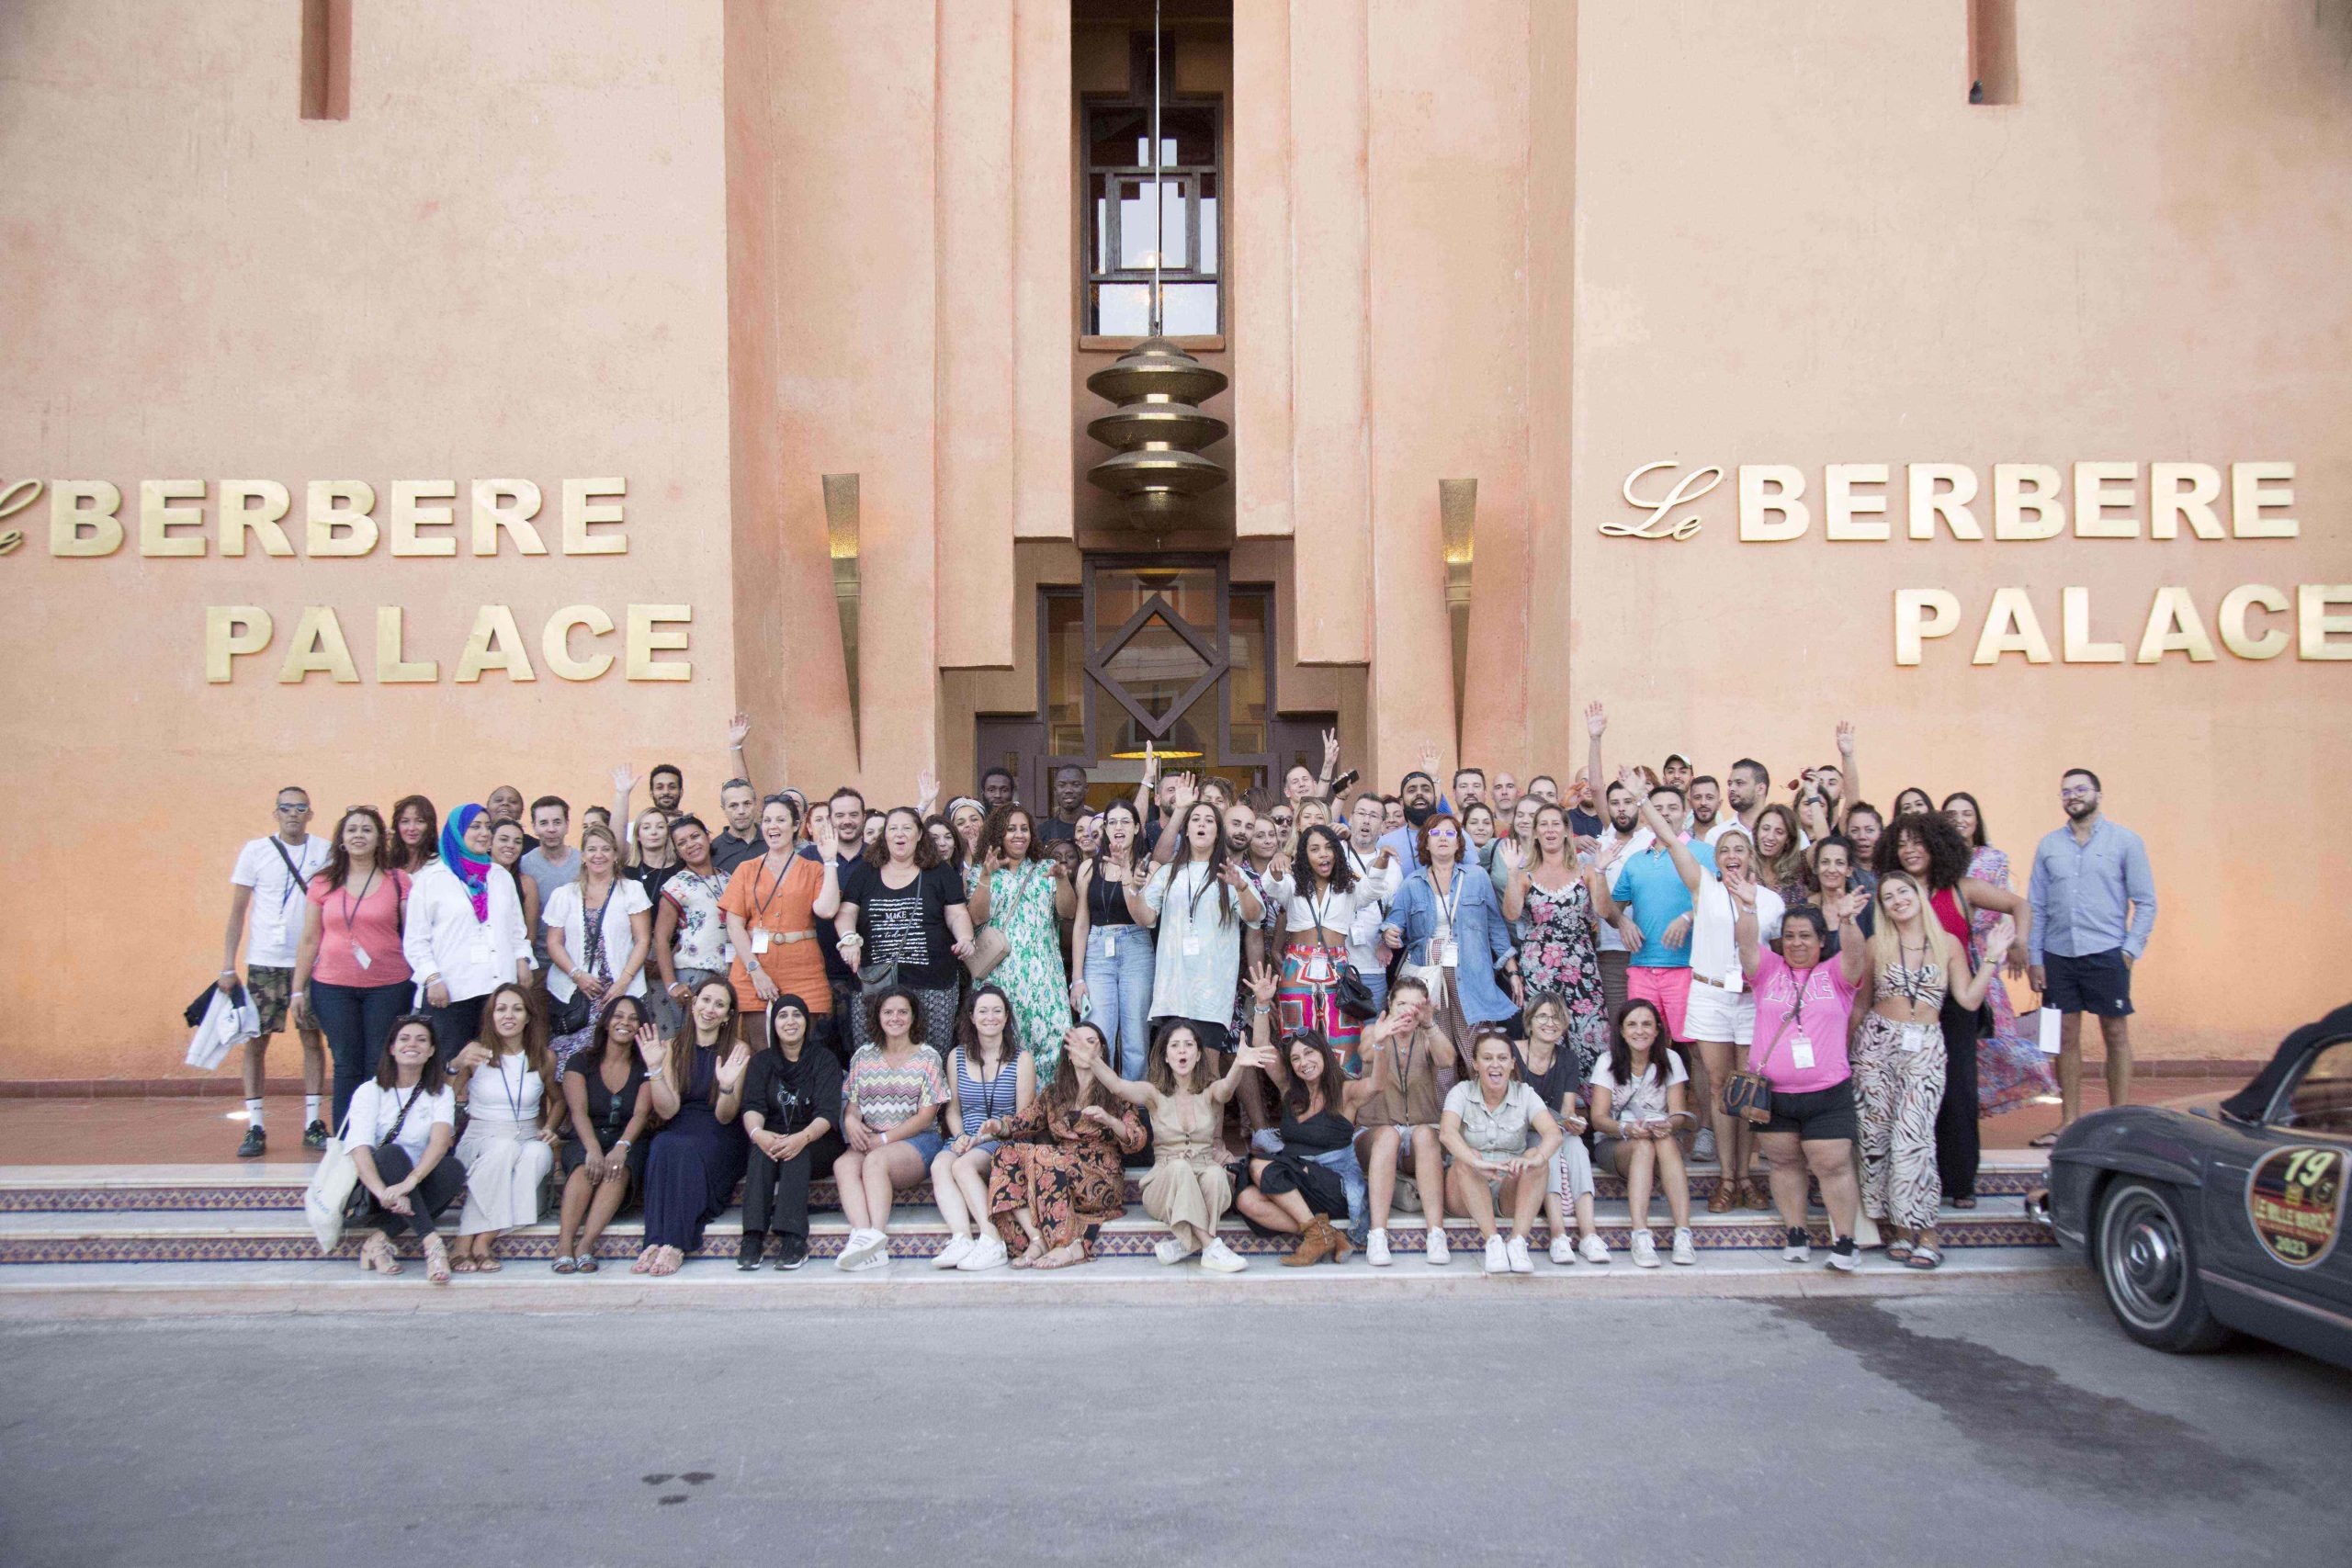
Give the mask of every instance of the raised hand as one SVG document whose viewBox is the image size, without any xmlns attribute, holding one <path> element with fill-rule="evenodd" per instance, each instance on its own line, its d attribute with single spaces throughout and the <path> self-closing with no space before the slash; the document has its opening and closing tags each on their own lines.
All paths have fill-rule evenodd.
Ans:
<svg viewBox="0 0 2352 1568">
<path fill-rule="evenodd" d="M 838 857 L 839 837 L 829 816 L 811 824 L 811 842 L 829 865 Z"/>
<path fill-rule="evenodd" d="M 991 874 L 1005 868 L 1006 863 L 999 847 L 992 845 L 986 850 L 983 859 L 983 874 Z"/>
<path fill-rule="evenodd" d="M 1142 783 L 1147 791 L 1156 786 L 1160 770 L 1160 760 L 1156 752 L 1153 742 L 1148 738 L 1143 761 Z"/>
<path fill-rule="evenodd" d="M 751 1054 L 747 1043 L 739 1039 L 730 1052 L 716 1069 L 717 1086 L 722 1094 L 738 1092 L 742 1085 L 751 1059 Z"/>
<path fill-rule="evenodd" d="M 1584 714 L 1589 735 L 1592 739 L 1597 739 L 1601 738 L 1605 732 L 1607 722 L 1604 706 L 1601 702 L 1596 700 L 1588 704 Z"/>
<path fill-rule="evenodd" d="M 1340 753 L 1340 739 L 1336 728 L 1327 728 L 1323 733 L 1324 774 L 1327 779 L 1336 772 Z"/>
<path fill-rule="evenodd" d="M 1517 873 L 1525 867 L 1528 857 L 1516 840 L 1504 839 L 1498 841 L 1496 852 L 1509 872 Z"/>
<path fill-rule="evenodd" d="M 1260 1045 L 1253 1043 L 1240 1047 L 1235 1057 L 1239 1065 L 1261 1071 L 1271 1071 L 1277 1059 L 1277 1053 L 1272 1045 Z"/>
<path fill-rule="evenodd" d="M 1626 789 L 1638 800 L 1645 800 L 1647 792 L 1645 780 L 1636 767 L 1630 765 L 1621 765 L 1616 782 L 1619 785 Z"/>
<path fill-rule="evenodd" d="M 1857 733 L 1856 726 L 1849 720 L 1840 719 L 1836 726 L 1836 745 L 1840 757 L 1850 761 L 1855 750 Z"/>
<path fill-rule="evenodd" d="M 640 1058 L 649 1076 L 660 1076 L 666 1066 L 668 1056 L 668 1047 L 654 1026 L 649 1022 L 639 1025 L 636 1039 Z"/>
<path fill-rule="evenodd" d="M 1174 812 L 1179 818 L 1199 796 L 1197 776 L 1191 772 L 1174 774 Z"/>
<path fill-rule="evenodd" d="M 1262 962 L 1251 964 L 1249 980 L 1254 1000 L 1260 1006 L 1270 1006 L 1274 1001 L 1279 983 L 1279 976 L 1275 969 Z"/>
<path fill-rule="evenodd" d="M 1441 762 L 1441 756 L 1437 745 L 1432 741 L 1424 740 L 1419 752 L 1421 770 L 1434 779 Z"/>
<path fill-rule="evenodd" d="M 640 780 L 627 764 L 612 769 L 611 779 L 616 792 L 624 795 L 630 793 Z"/>
<path fill-rule="evenodd" d="M 939 781 L 933 770 L 927 768 L 919 773 L 917 783 L 917 797 L 920 814 L 928 816 L 938 797 L 940 787 Z"/>
<path fill-rule="evenodd" d="M 752 727 L 751 718 L 747 712 L 738 711 L 730 719 L 728 728 L 728 737 L 729 750 L 738 750 L 743 745 Z"/>
<path fill-rule="evenodd" d="M 489 1047 L 478 1041 L 467 1044 L 453 1057 L 449 1065 L 451 1072 L 477 1070 L 490 1062 L 492 1055 Z"/>
</svg>

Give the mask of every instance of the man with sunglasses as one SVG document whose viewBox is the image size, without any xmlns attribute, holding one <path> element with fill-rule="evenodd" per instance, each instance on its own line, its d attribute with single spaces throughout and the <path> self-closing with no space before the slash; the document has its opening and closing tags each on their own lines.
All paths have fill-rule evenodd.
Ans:
<svg viewBox="0 0 2352 1568">
<path fill-rule="evenodd" d="M 327 840 L 307 832 L 312 811 L 306 790 L 290 785 L 277 792 L 275 807 L 276 832 L 249 841 L 241 849 L 232 877 L 232 894 L 224 942 L 224 963 L 217 983 L 227 990 L 238 986 L 237 954 L 242 935 L 245 953 L 244 987 L 259 1012 L 259 1033 L 245 1044 L 243 1073 L 247 1130 L 237 1152 L 240 1158 L 257 1158 L 266 1151 L 264 1112 L 266 1049 L 274 1033 L 286 1025 L 297 944 L 308 910 L 306 899 L 309 880 L 326 865 L 333 849 Z M 313 1026 L 298 1030 L 303 1052 L 306 1148 L 322 1148 L 329 1133 L 320 1116 L 328 1063 L 322 1036 Z"/>
</svg>

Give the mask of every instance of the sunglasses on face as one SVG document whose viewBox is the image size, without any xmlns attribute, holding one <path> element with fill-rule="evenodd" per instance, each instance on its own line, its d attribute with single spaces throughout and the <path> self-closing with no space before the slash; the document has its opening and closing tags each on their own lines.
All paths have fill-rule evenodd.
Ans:
<svg viewBox="0 0 2352 1568">
<path fill-rule="evenodd" d="M 308 815 L 311 808 L 306 804 L 292 804 L 279 803 L 275 809 L 280 814 Z"/>
</svg>

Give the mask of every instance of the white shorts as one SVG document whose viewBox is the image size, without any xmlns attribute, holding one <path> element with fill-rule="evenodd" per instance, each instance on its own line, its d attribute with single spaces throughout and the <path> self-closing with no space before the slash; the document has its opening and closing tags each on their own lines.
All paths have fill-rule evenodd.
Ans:
<svg viewBox="0 0 2352 1568">
<path fill-rule="evenodd" d="M 1731 1042 L 1742 1045 L 1752 1043 L 1755 1016 L 1755 994 L 1746 988 L 1736 993 L 1694 979 L 1690 989 L 1686 1010 L 1686 1036 L 1692 1041 Z"/>
</svg>

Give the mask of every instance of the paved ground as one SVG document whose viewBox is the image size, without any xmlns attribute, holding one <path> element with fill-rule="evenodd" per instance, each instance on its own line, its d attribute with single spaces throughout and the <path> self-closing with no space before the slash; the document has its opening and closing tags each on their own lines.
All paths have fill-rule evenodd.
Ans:
<svg viewBox="0 0 2352 1568">
<path fill-rule="evenodd" d="M 32 1564 L 731 1564 L 740 1562 L 1492 1563 L 2312 1564 L 2342 1561 L 2352 1376 L 2262 1348 L 2184 1361 L 2126 1342 L 2086 1290 L 2023 1294 L 1870 1301 L 1420 1302 L 1214 1307 L 886 1309 L 0 1325 L 0 1562 Z"/>
</svg>

